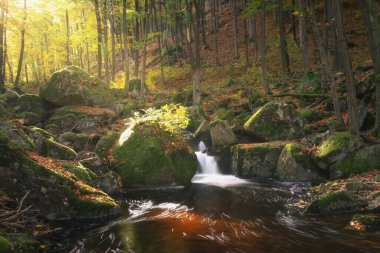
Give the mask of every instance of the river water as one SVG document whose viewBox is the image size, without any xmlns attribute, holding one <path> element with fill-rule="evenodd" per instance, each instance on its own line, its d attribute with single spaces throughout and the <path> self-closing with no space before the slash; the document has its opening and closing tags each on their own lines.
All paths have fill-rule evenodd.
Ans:
<svg viewBox="0 0 380 253">
<path fill-rule="evenodd" d="M 304 217 L 300 214 L 300 210 L 290 204 L 297 200 L 303 192 L 301 187 L 295 184 L 282 184 L 272 180 L 244 180 L 238 179 L 233 176 L 221 175 L 213 168 L 214 173 L 198 174 L 193 178 L 192 185 L 188 188 L 170 188 L 128 192 L 126 201 L 128 205 L 123 216 L 105 226 L 75 234 L 76 243 L 70 252 L 75 253 L 87 252 L 91 253 L 118 252 L 153 253 L 219 253 L 294 252 L 380 252 L 380 234 L 356 232 L 348 228 L 350 216 L 343 216 L 331 217 L 316 220 Z M 212 160 L 205 163 L 213 164 Z"/>
</svg>

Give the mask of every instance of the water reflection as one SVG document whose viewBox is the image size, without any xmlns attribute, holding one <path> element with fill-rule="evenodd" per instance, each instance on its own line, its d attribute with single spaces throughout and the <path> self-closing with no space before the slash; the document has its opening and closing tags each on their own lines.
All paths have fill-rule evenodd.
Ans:
<svg viewBox="0 0 380 253">
<path fill-rule="evenodd" d="M 313 220 L 306 219 L 299 215 L 298 211 L 286 205 L 287 200 L 298 192 L 291 186 L 281 185 L 271 181 L 241 181 L 230 178 L 209 178 L 202 177 L 194 179 L 194 183 L 190 189 L 167 192 L 154 196 L 149 193 L 149 198 L 143 199 L 129 197 L 129 215 L 122 218 L 104 227 L 77 236 L 78 240 L 76 245 L 71 252 L 111 252 L 162 253 L 243 252 L 251 253 L 258 252 L 380 252 L 380 235 L 372 234 L 362 234 L 344 229 L 347 217 L 342 220 L 334 218 L 318 222 Z"/>
</svg>

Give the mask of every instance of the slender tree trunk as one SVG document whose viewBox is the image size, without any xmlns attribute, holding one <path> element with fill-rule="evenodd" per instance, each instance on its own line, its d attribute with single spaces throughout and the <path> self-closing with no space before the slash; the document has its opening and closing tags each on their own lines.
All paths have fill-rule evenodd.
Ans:
<svg viewBox="0 0 380 253">
<path fill-rule="evenodd" d="M 263 87 L 266 94 L 270 94 L 270 90 L 269 86 L 267 82 L 267 75 L 266 56 L 266 31 L 265 24 L 266 20 L 265 15 L 266 9 L 265 11 L 266 6 L 265 4 L 265 0 L 261 0 L 261 26 L 261 61 L 262 77 Z"/>
<path fill-rule="evenodd" d="M 318 22 L 316 17 L 314 13 L 311 13 L 310 17 L 312 22 L 312 28 L 318 48 L 322 63 L 323 69 L 329 79 L 331 91 L 334 107 L 335 113 L 337 120 L 337 124 L 339 127 L 344 126 L 344 122 L 342 116 L 339 103 L 339 98 L 335 81 L 334 75 L 331 67 L 329 63 L 328 62 L 327 52 L 324 50 L 323 45 L 322 39 L 318 26 Z M 308 0 L 308 8 L 313 11 L 313 0 Z"/>
<path fill-rule="evenodd" d="M 98 77 L 101 78 L 102 74 L 102 33 L 102 29 L 101 22 L 102 24 L 100 13 L 99 0 L 94 0 L 95 9 L 97 28 L 97 41 L 98 45 L 97 47 L 98 53 L 97 57 Z"/>
<path fill-rule="evenodd" d="M 376 1 L 370 0 L 363 0 L 360 1 L 363 14 L 367 27 L 369 41 L 370 43 L 371 54 L 374 65 L 374 69 L 377 76 L 380 72 L 380 3 Z M 377 78 L 376 83 L 376 114 L 375 119 L 374 134 L 378 137 L 380 137 L 380 78 Z"/>
<path fill-rule="evenodd" d="M 204 49 L 208 48 L 206 40 L 206 30 L 205 26 L 206 26 L 205 4 L 205 0 L 200 0 L 200 8 L 201 14 L 200 12 L 201 19 L 201 23 L 202 41 L 202 48 Z"/>
<path fill-rule="evenodd" d="M 212 15 L 213 23 L 214 35 L 215 59 L 215 64 L 218 66 L 220 66 L 219 52 L 218 39 L 218 29 L 219 31 L 218 22 L 218 14 L 216 10 L 216 1 L 218 0 L 210 0 L 212 1 L 211 6 L 212 4 Z"/>
<path fill-rule="evenodd" d="M 162 84 L 165 84 L 165 80 L 164 73 L 163 65 L 162 48 L 161 42 L 162 34 L 161 36 L 162 30 L 162 28 L 160 24 L 159 26 L 157 15 L 157 9 L 154 0 L 151 0 L 151 4 L 153 8 L 154 15 L 154 19 L 155 27 L 156 31 L 160 33 L 159 34 L 157 37 L 157 41 L 159 53 L 160 63 L 160 68 L 161 80 Z M 158 3 L 159 5 L 161 4 L 159 3 Z M 159 8 L 160 10 L 160 7 Z"/>
<path fill-rule="evenodd" d="M 329 30 L 329 26 L 328 24 L 330 19 L 329 17 L 330 15 L 329 0 L 324 0 L 324 6 L 325 4 L 324 12 L 323 37 L 323 42 L 322 46 L 324 51 L 327 56 L 328 54 L 328 48 Z M 322 68 L 321 75 L 321 87 L 323 91 L 327 90 L 328 86 L 328 80 L 327 73 Z"/>
<path fill-rule="evenodd" d="M 251 40 L 253 44 L 253 53 L 255 64 L 256 65 L 258 65 L 258 50 L 259 52 L 258 46 L 257 31 L 256 16 L 253 16 L 251 20 L 252 20 L 252 38 Z"/>
<path fill-rule="evenodd" d="M 233 20 L 234 38 L 234 56 L 237 60 L 239 58 L 238 43 L 238 35 L 237 12 L 237 5 L 236 1 L 238 0 L 231 0 L 232 8 Z"/>
<path fill-rule="evenodd" d="M 110 17 L 111 35 L 111 49 L 112 65 L 112 69 L 111 73 L 112 81 L 115 81 L 116 67 L 116 57 L 115 32 L 115 23 L 114 18 L 115 20 L 114 11 L 114 0 L 110 0 Z"/>
<path fill-rule="evenodd" d="M 129 90 L 129 82 L 130 74 L 129 65 L 128 42 L 128 38 L 127 17 L 126 18 L 127 12 L 126 14 L 127 6 L 127 0 L 123 0 L 123 19 L 122 17 L 123 23 L 123 35 L 124 49 L 125 67 L 125 89 L 128 90 Z"/>
<path fill-rule="evenodd" d="M 104 9 L 103 10 L 103 23 L 104 43 L 104 59 L 105 77 L 105 81 L 108 86 L 110 83 L 110 79 L 109 62 L 108 43 L 108 0 L 103 0 Z"/>
<path fill-rule="evenodd" d="M 309 65 L 309 58 L 308 45 L 308 41 L 306 25 L 306 15 L 307 15 L 304 0 L 298 0 L 299 5 L 301 12 L 299 18 L 299 24 L 300 42 L 300 46 L 303 57 L 303 59 L 304 73 L 308 72 L 310 68 Z"/>
<path fill-rule="evenodd" d="M 248 20 L 244 19 L 243 22 L 244 37 L 245 53 L 245 66 L 247 73 L 250 67 L 249 53 L 248 38 L 247 25 L 247 21 Z"/>
<path fill-rule="evenodd" d="M 148 32 L 148 22 L 145 21 L 144 41 L 143 45 L 142 60 L 141 80 L 140 95 L 140 99 L 142 99 L 144 97 L 146 88 L 145 87 L 145 82 L 146 58 L 146 52 Z"/>
<path fill-rule="evenodd" d="M 134 72 L 134 76 L 136 77 L 138 76 L 139 66 L 139 50 L 136 46 L 135 49 L 135 57 Z M 137 44 L 140 40 L 139 36 L 140 32 L 139 23 L 139 19 L 138 15 L 136 15 L 135 20 L 135 41 Z M 135 0 L 135 10 L 136 14 L 138 14 L 140 13 L 139 8 L 139 1 L 137 0 Z"/>
<path fill-rule="evenodd" d="M 25 46 L 25 26 L 27 15 L 27 7 L 26 0 L 24 0 L 24 14 L 22 27 L 21 34 L 21 42 L 19 59 L 18 64 L 17 73 L 15 83 L 15 87 L 18 87 L 20 81 L 21 75 L 21 71 L 23 63 L 24 52 Z"/>
<path fill-rule="evenodd" d="M 24 67 L 25 75 L 26 83 L 29 83 L 28 72 L 27 64 L 26 63 Z"/>
<path fill-rule="evenodd" d="M 338 41 L 339 41 L 339 46 L 342 59 L 341 58 L 344 68 L 344 72 L 346 79 L 347 92 L 348 100 L 349 124 L 349 131 L 354 135 L 359 135 L 359 129 L 358 118 L 356 93 L 355 82 L 353 74 L 351 65 L 351 61 L 349 57 L 349 52 L 346 40 L 344 36 L 344 32 L 342 10 L 342 5 L 341 0 L 337 0 L 333 2 L 333 9 L 335 16 L 336 25 Z"/>
<path fill-rule="evenodd" d="M 284 79 L 288 79 L 290 74 L 290 70 L 289 57 L 287 46 L 285 28 L 285 24 L 283 12 L 284 12 L 283 7 L 283 0 L 277 0 L 278 6 L 278 19 L 279 25 L 280 45 L 281 56 L 282 70 L 282 74 Z"/>
<path fill-rule="evenodd" d="M 10 83 L 13 83 L 14 81 L 13 68 L 9 58 L 8 56 L 6 59 L 9 71 L 10 81 Z"/>
<path fill-rule="evenodd" d="M 5 59 L 5 40 L 6 42 L 5 35 L 5 10 L 3 9 L 1 10 L 0 25 L 0 72 L 1 70 L 0 77 L 0 93 L 4 93 L 6 91 L 5 86 L 5 73 L 4 71 L 6 57 Z"/>
<path fill-rule="evenodd" d="M 292 32 L 292 36 L 295 43 L 297 47 L 300 47 L 300 44 L 298 40 L 297 39 L 297 20 L 295 15 L 291 15 L 291 22 L 292 26 L 290 31 L 289 32 L 289 33 Z M 294 13 L 296 9 L 296 5 L 295 0 L 292 0 L 292 12 Z"/>
<path fill-rule="evenodd" d="M 69 16 L 67 8 L 66 11 L 66 16 L 65 14 L 66 20 L 66 63 L 67 65 L 71 65 L 70 62 L 70 31 Z"/>
<path fill-rule="evenodd" d="M 334 12 L 334 5 L 333 1 L 329 1 L 330 6 L 328 7 L 332 10 L 331 13 L 330 20 L 331 25 L 330 27 L 332 31 L 331 33 L 332 35 L 333 61 L 333 66 L 334 70 L 339 71 L 343 71 L 344 67 L 344 62 L 343 64 L 342 57 L 340 48 L 339 39 L 337 33 L 337 29 L 336 25 L 337 23 L 341 23 L 344 21 L 341 19 L 336 21 L 336 17 Z M 343 8 L 343 4 L 344 3 L 340 2 L 339 3 L 342 9 Z"/>
</svg>

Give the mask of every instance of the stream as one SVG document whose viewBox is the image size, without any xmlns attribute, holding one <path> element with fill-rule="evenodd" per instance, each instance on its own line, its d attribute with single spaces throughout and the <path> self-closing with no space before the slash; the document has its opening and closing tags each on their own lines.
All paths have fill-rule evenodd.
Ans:
<svg viewBox="0 0 380 253">
<path fill-rule="evenodd" d="M 202 171 L 195 175 L 192 181 L 192 185 L 186 189 L 181 187 L 144 190 L 130 190 L 127 194 L 128 209 L 126 206 L 124 215 L 104 226 L 86 231 L 79 231 L 72 235 L 76 242 L 69 253 L 80 253 L 84 252 L 93 253 L 115 252 L 156 253 L 198 253 L 283 252 L 380 252 L 380 234 L 356 232 L 348 228 L 350 216 L 340 216 L 321 219 L 312 219 L 301 216 L 299 208 L 292 207 L 291 202 L 306 193 L 302 190 L 301 185 L 280 183 L 270 179 L 254 180 L 243 180 L 230 175 L 221 175 L 218 171 L 218 167 L 215 157 L 208 156 L 205 145 L 201 142 L 196 153 Z"/>
</svg>

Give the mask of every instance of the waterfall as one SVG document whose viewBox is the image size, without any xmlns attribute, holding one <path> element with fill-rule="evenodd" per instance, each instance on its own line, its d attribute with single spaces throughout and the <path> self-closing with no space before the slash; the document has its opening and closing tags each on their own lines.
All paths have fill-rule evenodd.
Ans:
<svg viewBox="0 0 380 253">
<path fill-rule="evenodd" d="M 201 173 L 206 174 L 212 174 L 217 175 L 215 174 L 220 174 L 216 159 L 215 158 L 214 156 L 209 156 L 207 153 L 207 148 L 204 142 L 202 140 L 198 145 L 198 151 L 195 152 L 195 153 L 197 157 L 200 168 L 201 169 Z"/>
</svg>

